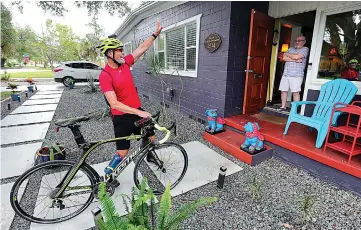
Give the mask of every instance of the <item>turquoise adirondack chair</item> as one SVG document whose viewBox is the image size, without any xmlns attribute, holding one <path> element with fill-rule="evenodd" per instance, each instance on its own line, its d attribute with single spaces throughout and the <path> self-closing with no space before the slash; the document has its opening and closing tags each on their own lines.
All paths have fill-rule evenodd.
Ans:
<svg viewBox="0 0 361 230">
<path fill-rule="evenodd" d="M 318 100 L 316 101 L 306 101 L 292 102 L 292 106 L 284 132 L 284 135 L 286 135 L 291 123 L 294 122 L 305 125 L 310 127 L 310 129 L 315 128 L 318 132 L 316 143 L 316 148 L 321 148 L 325 139 L 327 135 L 331 117 L 332 113 L 332 108 L 336 102 L 340 102 L 346 104 L 351 103 L 358 90 L 356 86 L 351 82 L 347 80 L 343 79 L 337 79 L 328 82 L 322 85 L 321 88 Z M 297 113 L 297 107 L 301 105 L 306 105 L 309 104 L 315 104 L 315 108 L 311 117 L 304 116 Z M 332 121 L 332 126 L 337 126 L 337 120 L 341 113 L 342 112 L 335 112 Z"/>
</svg>

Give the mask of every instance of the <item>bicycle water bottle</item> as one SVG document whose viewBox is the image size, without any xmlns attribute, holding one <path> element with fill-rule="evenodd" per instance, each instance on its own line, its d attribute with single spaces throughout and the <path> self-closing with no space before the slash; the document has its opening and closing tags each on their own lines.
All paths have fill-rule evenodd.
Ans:
<svg viewBox="0 0 361 230">
<path fill-rule="evenodd" d="M 113 171 L 118 165 L 122 160 L 122 157 L 117 154 L 116 153 L 113 157 L 113 158 L 109 163 L 109 165 L 105 168 L 104 172 L 108 175 L 112 173 Z"/>
</svg>

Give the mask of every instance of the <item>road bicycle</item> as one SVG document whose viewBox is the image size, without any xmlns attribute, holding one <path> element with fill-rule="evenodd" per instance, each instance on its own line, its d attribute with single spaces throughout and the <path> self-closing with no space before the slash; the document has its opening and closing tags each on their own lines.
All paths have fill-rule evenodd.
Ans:
<svg viewBox="0 0 361 230">
<path fill-rule="evenodd" d="M 139 188 L 143 176 L 147 178 L 147 184 L 152 190 L 155 195 L 159 195 L 163 193 L 168 183 L 170 183 L 172 189 L 180 183 L 186 173 L 188 166 L 188 157 L 184 148 L 176 143 L 166 142 L 170 137 L 172 128 L 176 134 L 176 126 L 175 122 L 168 128 L 162 127 L 158 124 L 159 112 L 151 117 L 144 118 L 135 122 L 136 127 L 141 127 L 141 135 L 134 135 L 95 142 L 87 142 L 84 138 L 80 130 L 80 122 L 89 120 L 90 116 L 84 116 L 68 119 L 56 121 L 57 129 L 64 127 L 70 128 L 78 147 L 82 152 L 82 157 L 76 162 L 65 160 L 60 160 L 50 161 L 36 165 L 21 175 L 16 181 L 11 189 L 10 200 L 13 209 L 19 216 L 29 221 L 42 224 L 48 224 L 61 222 L 73 218 L 85 210 L 93 201 L 97 194 L 98 186 L 100 182 L 105 181 L 107 186 L 107 192 L 112 195 L 115 189 L 115 181 L 125 169 L 133 162 L 136 164 L 133 172 L 134 184 Z M 129 152 L 122 162 L 115 168 L 110 176 L 100 176 L 95 169 L 85 162 L 90 153 L 100 146 L 106 143 L 114 142 L 121 139 L 142 141 L 140 147 L 132 153 Z M 150 142 L 148 137 L 153 136 L 155 129 L 165 133 L 165 137 L 158 142 Z M 147 157 L 149 153 L 153 161 L 148 162 Z"/>
</svg>

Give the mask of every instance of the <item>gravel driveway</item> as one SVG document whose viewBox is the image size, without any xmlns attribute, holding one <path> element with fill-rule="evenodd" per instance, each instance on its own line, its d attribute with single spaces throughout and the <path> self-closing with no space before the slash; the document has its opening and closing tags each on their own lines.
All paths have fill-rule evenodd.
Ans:
<svg viewBox="0 0 361 230">
<path fill-rule="evenodd" d="M 288 165 L 274 158 L 253 167 L 248 166 L 205 141 L 202 137 L 204 126 L 179 113 L 168 109 L 168 117 L 177 120 L 178 128 L 178 136 L 170 140 L 181 144 L 191 141 L 200 141 L 220 154 L 241 166 L 244 170 L 227 177 L 224 190 L 217 189 L 216 181 L 173 198 L 173 209 L 179 208 L 184 202 L 191 201 L 204 196 L 219 196 L 218 201 L 211 206 L 200 209 L 190 218 L 183 222 L 181 228 L 198 230 L 209 229 L 273 229 L 361 229 L 361 198 L 339 189 L 316 178 L 301 170 Z M 83 115 L 95 111 L 99 111 L 105 109 L 105 102 L 103 96 L 100 92 L 94 93 L 86 93 L 85 87 L 71 90 L 65 89 L 54 117 L 53 122 L 57 119 Z M 82 124 L 81 129 L 87 140 L 95 140 L 113 137 L 113 130 L 110 116 L 99 120 L 92 120 Z M 46 138 L 65 143 L 72 152 L 67 159 L 77 159 L 80 155 L 75 153 L 76 145 L 69 130 L 65 128 L 56 133 L 54 123 L 52 123 L 47 134 Z M 102 162 L 111 159 L 116 146 L 109 144 L 89 157 L 88 163 L 93 164 Z M 300 207 L 307 201 L 314 201 L 307 224 L 302 223 L 304 213 Z M 143 101 L 143 108 L 153 113 L 160 110 L 160 104 Z M 30 225 L 17 217 L 12 225 L 14 229 L 28 229 Z M 138 146 L 133 144 L 133 148 Z"/>
</svg>

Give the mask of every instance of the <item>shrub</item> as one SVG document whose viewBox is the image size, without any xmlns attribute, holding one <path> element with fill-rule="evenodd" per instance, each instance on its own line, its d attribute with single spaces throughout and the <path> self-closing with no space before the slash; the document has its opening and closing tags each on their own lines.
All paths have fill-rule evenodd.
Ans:
<svg viewBox="0 0 361 230">
<path fill-rule="evenodd" d="M 181 222 L 190 216 L 190 214 L 200 207 L 211 204 L 217 200 L 215 197 L 201 198 L 190 203 L 186 204 L 181 207 L 171 215 L 172 202 L 171 201 L 170 185 L 168 184 L 164 193 L 161 198 L 158 209 L 157 217 L 154 216 L 155 212 L 154 202 L 155 196 L 151 190 L 146 191 L 147 183 L 146 178 L 143 178 L 140 189 L 138 193 L 134 187 L 132 193 L 132 197 L 130 198 L 124 195 L 131 203 L 131 208 L 128 204 L 124 198 L 122 198 L 128 213 L 126 217 L 120 217 L 115 208 L 113 200 L 109 196 L 106 191 L 105 181 L 100 183 L 98 196 L 101 206 L 103 219 L 98 219 L 96 223 L 100 230 L 139 229 L 146 230 L 150 229 L 165 230 L 178 229 Z M 158 221 L 155 227 L 155 218 Z M 147 205 L 150 201 L 150 207 Z"/>
<path fill-rule="evenodd" d="M 8 81 L 10 78 L 10 74 L 8 73 L 7 72 L 5 69 L 4 74 L 1 75 L 1 80 Z"/>
</svg>

